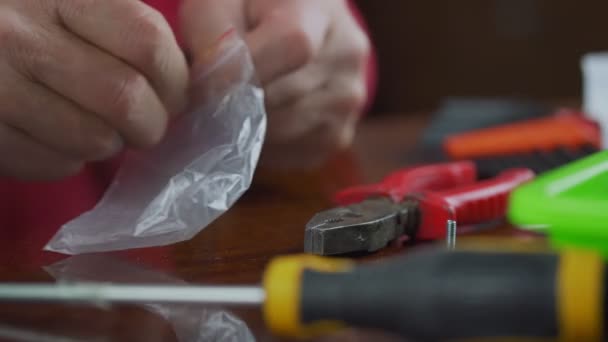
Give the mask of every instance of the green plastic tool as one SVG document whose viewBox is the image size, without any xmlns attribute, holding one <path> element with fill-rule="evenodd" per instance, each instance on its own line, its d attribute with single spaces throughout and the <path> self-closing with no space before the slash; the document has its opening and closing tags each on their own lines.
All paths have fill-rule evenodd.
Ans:
<svg viewBox="0 0 608 342">
<path fill-rule="evenodd" d="M 508 216 L 512 223 L 524 229 L 546 233 L 555 247 L 579 247 L 596 250 L 608 257 L 608 151 L 604 151 L 550 172 L 542 175 L 534 181 L 517 189 L 511 194 Z"/>
</svg>

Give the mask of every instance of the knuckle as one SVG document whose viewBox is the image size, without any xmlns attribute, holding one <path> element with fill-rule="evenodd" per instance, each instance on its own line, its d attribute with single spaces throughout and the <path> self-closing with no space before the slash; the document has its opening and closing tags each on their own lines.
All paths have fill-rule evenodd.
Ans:
<svg viewBox="0 0 608 342">
<path fill-rule="evenodd" d="M 0 16 L 0 46 L 7 47 L 11 46 L 18 39 L 18 35 L 14 25 L 10 17 L 4 16 Z"/>
<path fill-rule="evenodd" d="M 87 150 L 84 157 L 88 160 L 102 160 L 111 157 L 116 154 L 121 146 L 121 142 L 120 138 L 116 132 L 108 128 L 100 131 L 95 134 L 88 137 L 87 142 Z"/>
<path fill-rule="evenodd" d="M 352 114 L 350 113 L 361 111 L 365 104 L 367 100 L 367 96 L 365 86 L 362 81 L 357 81 L 351 83 L 344 91 L 343 97 L 342 95 L 337 104 L 339 112 L 346 114 Z"/>
<path fill-rule="evenodd" d="M 156 73 L 160 75 L 165 75 L 169 72 L 171 65 L 170 54 L 168 49 L 161 48 L 159 44 L 155 44 L 151 46 L 145 46 L 142 50 L 143 55 L 141 58 L 143 65 Z"/>
<path fill-rule="evenodd" d="M 142 30 L 139 32 L 143 32 L 153 34 L 161 34 L 166 35 L 168 27 L 167 27 L 165 18 L 160 12 L 153 8 L 146 6 L 142 6 L 137 9 L 137 13 L 134 17 L 134 21 L 137 29 L 138 28 Z"/>
<path fill-rule="evenodd" d="M 137 13 L 139 14 L 134 17 L 131 29 L 130 27 L 132 38 L 141 43 L 143 52 L 155 51 L 161 48 L 164 41 L 170 37 L 170 27 L 160 12 L 150 8 L 146 8 Z"/>
<path fill-rule="evenodd" d="M 371 44 L 370 40 L 367 35 L 362 32 L 357 33 L 359 34 L 353 35 L 353 39 L 351 43 L 350 52 L 351 56 L 359 61 L 364 61 L 369 55 L 371 51 Z"/>
<path fill-rule="evenodd" d="M 351 99 L 355 110 L 359 110 L 364 106 L 367 101 L 368 96 L 367 95 L 367 91 L 366 86 L 362 80 L 358 82 L 355 82 L 355 86 L 353 88 L 351 92 Z"/>
<path fill-rule="evenodd" d="M 50 74 L 57 68 L 58 62 L 54 55 L 41 51 L 41 49 L 34 47 L 29 48 L 24 46 L 24 47 L 16 49 L 14 57 L 12 60 L 13 65 L 23 73 L 28 78 L 37 80 L 44 79 L 46 75 Z"/>
<path fill-rule="evenodd" d="M 0 47 L 1 45 L 0 53 L 12 67 L 22 71 L 26 71 L 30 73 L 39 70 L 43 71 L 48 68 L 52 57 L 48 53 L 44 53 L 43 48 L 45 40 L 38 34 L 21 27 L 14 18 L 10 19 L 0 18 Z"/>
<path fill-rule="evenodd" d="M 110 109 L 113 113 L 111 114 L 117 116 L 122 119 L 127 118 L 136 111 L 144 96 L 146 87 L 148 86 L 147 79 L 142 75 L 134 71 L 128 71 L 123 73 L 123 75 L 118 78 L 110 96 Z"/>
<path fill-rule="evenodd" d="M 302 27 L 292 25 L 290 30 L 286 34 L 286 40 L 288 43 L 288 51 L 291 51 L 292 59 L 295 67 L 306 65 L 314 60 L 316 53 L 314 43 L 308 33 L 301 28 Z"/>
<path fill-rule="evenodd" d="M 162 15 L 157 11 L 153 9 L 145 9 L 139 15 L 135 16 L 133 27 L 129 34 L 135 48 L 136 58 L 141 68 L 153 74 L 148 76 L 162 75 L 166 74 L 170 68 L 171 58 L 171 52 L 167 42 L 171 39 L 171 30 L 168 24 Z"/>
<path fill-rule="evenodd" d="M 151 147 L 159 143 L 164 136 L 168 123 L 168 115 L 161 104 L 151 98 L 155 96 L 146 77 L 141 74 L 131 70 L 132 71 L 125 72 L 121 79 L 116 83 L 114 94 L 112 94 L 112 103 L 110 108 L 113 125 L 118 130 L 125 135 L 125 139 L 132 145 L 144 148 Z"/>
<path fill-rule="evenodd" d="M 362 69 L 367 62 L 371 52 L 371 43 L 368 37 L 362 31 L 357 31 L 357 33 L 350 36 L 349 40 L 345 43 L 342 51 L 340 54 L 339 60 L 358 69 Z"/>
<path fill-rule="evenodd" d="M 60 60 L 53 45 L 54 43 L 50 36 L 50 32 L 41 31 L 37 32 L 24 32 L 17 29 L 6 37 L 4 42 L 0 42 L 3 46 L 2 53 L 8 65 L 14 70 L 29 79 L 38 80 L 43 79 L 48 75 L 56 71 L 59 66 L 63 65 L 65 61 Z"/>
<path fill-rule="evenodd" d="M 149 148 L 154 146 L 160 143 L 164 137 L 167 127 L 166 123 L 161 124 L 157 125 L 156 129 L 152 130 L 145 135 L 140 142 L 139 147 L 144 148 Z"/>
</svg>

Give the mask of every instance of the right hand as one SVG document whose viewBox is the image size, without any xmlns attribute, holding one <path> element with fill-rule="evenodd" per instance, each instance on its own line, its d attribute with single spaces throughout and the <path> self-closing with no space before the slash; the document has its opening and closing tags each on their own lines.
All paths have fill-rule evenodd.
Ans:
<svg viewBox="0 0 608 342">
<path fill-rule="evenodd" d="M 177 113 L 184 106 L 188 79 L 188 69 L 186 61 L 169 26 L 161 14 L 138 0 L 4 0 L 0 5 L 0 176 L 28 180 L 50 180 L 64 177 L 77 173 L 86 162 L 104 160 L 116 154 L 125 146 L 144 148 L 157 144 L 164 135 L 171 113 Z"/>
</svg>

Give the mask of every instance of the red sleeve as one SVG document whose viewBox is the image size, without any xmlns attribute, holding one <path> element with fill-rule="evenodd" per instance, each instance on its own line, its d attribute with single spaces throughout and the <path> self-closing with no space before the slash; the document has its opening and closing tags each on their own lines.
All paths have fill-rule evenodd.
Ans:
<svg viewBox="0 0 608 342">
<path fill-rule="evenodd" d="M 144 2 L 151 6 L 155 8 L 163 14 L 175 32 L 177 27 L 178 15 L 179 6 L 182 0 L 144 0 Z"/>
</svg>

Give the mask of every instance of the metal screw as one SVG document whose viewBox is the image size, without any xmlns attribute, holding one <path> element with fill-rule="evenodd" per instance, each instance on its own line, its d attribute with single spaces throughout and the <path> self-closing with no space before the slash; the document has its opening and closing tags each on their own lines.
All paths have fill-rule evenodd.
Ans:
<svg viewBox="0 0 608 342">
<path fill-rule="evenodd" d="M 456 245 L 457 229 L 457 222 L 453 220 L 448 220 L 446 230 L 447 230 L 446 234 L 447 248 L 450 250 L 454 250 Z"/>
</svg>

